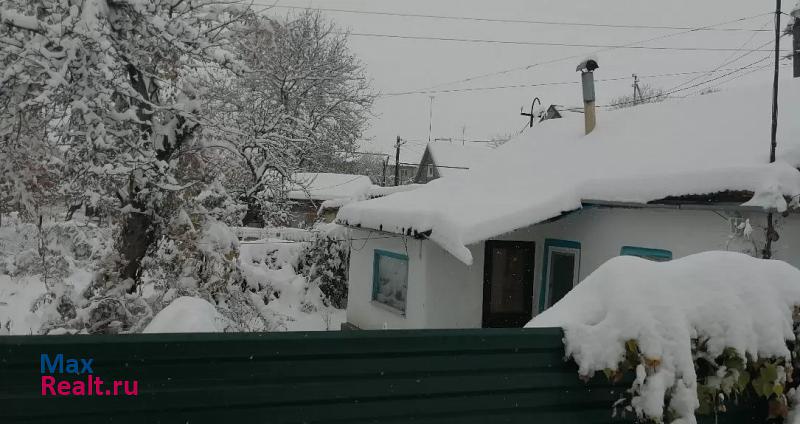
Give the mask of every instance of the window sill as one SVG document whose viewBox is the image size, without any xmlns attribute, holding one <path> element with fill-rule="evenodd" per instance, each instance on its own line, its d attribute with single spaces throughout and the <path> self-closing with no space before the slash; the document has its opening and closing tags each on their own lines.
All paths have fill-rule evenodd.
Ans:
<svg viewBox="0 0 800 424">
<path fill-rule="evenodd" d="M 407 317 L 405 312 L 388 305 L 382 303 L 374 300 L 373 299 L 370 303 L 374 306 L 380 309 L 382 309 L 400 316 L 403 318 Z"/>
</svg>

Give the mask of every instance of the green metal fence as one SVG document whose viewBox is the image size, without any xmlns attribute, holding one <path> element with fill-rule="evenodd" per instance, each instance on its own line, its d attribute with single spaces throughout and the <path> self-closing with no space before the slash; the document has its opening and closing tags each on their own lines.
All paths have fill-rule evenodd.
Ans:
<svg viewBox="0 0 800 424">
<path fill-rule="evenodd" d="M 557 329 L 369 331 L 304 333 L 131 335 L 113 336 L 24 336 L 0 337 L 0 423 L 34 422 L 85 423 L 270 423 L 617 423 L 612 417 L 612 405 L 624 392 L 628 383 L 612 386 L 601 375 L 588 383 L 580 381 L 574 364 L 563 361 L 562 331 Z M 42 396 L 40 354 L 60 354 L 67 358 L 93 358 L 92 373 L 103 380 L 138 380 L 138 396 Z M 74 376 L 54 375 L 60 379 L 86 379 L 86 375 Z"/>
</svg>

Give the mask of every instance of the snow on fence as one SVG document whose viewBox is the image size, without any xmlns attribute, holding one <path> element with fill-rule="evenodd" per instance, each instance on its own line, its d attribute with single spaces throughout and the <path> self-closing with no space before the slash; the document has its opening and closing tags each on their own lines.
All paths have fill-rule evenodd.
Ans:
<svg viewBox="0 0 800 424">
<path fill-rule="evenodd" d="M 633 421 L 612 417 L 612 404 L 623 396 L 632 379 L 613 385 L 600 373 L 588 382 L 579 380 L 575 363 L 564 361 L 563 333 L 559 328 L 503 329 L 281 333 L 155 334 L 76 336 L 0 336 L 0 422 L 48 422 L 71 423 L 99 422 L 148 423 L 155 422 L 228 423 L 245 422 L 284 423 L 488 423 L 605 423 Z M 103 379 L 106 389 L 112 380 L 138 381 L 138 396 L 55 396 L 41 393 L 40 355 L 61 353 L 65 359 L 92 360 L 93 379 Z M 718 423 L 748 422 L 756 412 L 743 410 L 719 414 Z M 88 375 L 52 374 L 59 381 L 87 381 Z M 713 416 L 700 422 L 714 422 Z"/>
<path fill-rule="evenodd" d="M 231 227 L 231 229 L 240 240 L 256 240 L 272 238 L 298 242 L 307 242 L 313 240 L 315 232 L 310 230 L 286 227 L 268 228 L 246 227 Z"/>
</svg>

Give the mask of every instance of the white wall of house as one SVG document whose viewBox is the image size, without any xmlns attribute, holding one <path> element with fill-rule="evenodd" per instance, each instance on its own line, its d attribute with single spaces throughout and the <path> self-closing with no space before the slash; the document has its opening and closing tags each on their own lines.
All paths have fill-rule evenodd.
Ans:
<svg viewBox="0 0 800 424">
<path fill-rule="evenodd" d="M 431 242 L 408 239 L 409 279 L 407 312 L 405 318 L 371 303 L 373 254 L 375 248 L 405 253 L 406 249 L 401 238 L 369 240 L 362 249 L 351 252 L 349 297 L 347 315 L 348 321 L 362 328 L 401 328 L 472 328 L 481 326 L 482 317 L 484 242 L 469 246 L 474 259 L 473 265 L 468 267 Z M 577 211 L 555 222 L 535 225 L 497 237 L 498 240 L 532 241 L 536 243 L 534 278 L 534 312 L 538 313 L 545 239 L 549 238 L 573 241 L 581 243 L 580 281 L 607 260 L 618 255 L 622 246 L 631 246 L 669 250 L 677 258 L 708 250 L 739 250 L 742 246 L 736 242 L 730 243 L 731 230 L 729 221 L 714 211 L 704 210 L 597 208 L 593 207 Z M 781 237 L 773 246 L 774 258 L 786 261 L 800 268 L 800 217 L 792 215 L 787 218 L 779 218 L 778 231 Z M 754 227 L 763 226 L 767 216 L 761 213 L 745 214 Z M 369 232 L 357 229 L 354 233 L 353 238 L 365 238 Z M 757 236 L 764 232 L 757 229 L 753 234 Z M 354 242 L 354 247 L 360 247 L 360 242 Z M 764 245 L 757 239 L 758 246 Z"/>
<path fill-rule="evenodd" d="M 347 321 L 363 329 L 400 329 L 427 328 L 426 311 L 426 256 L 422 254 L 424 245 L 430 242 L 397 235 L 396 237 L 389 234 L 364 230 L 352 230 L 351 235 L 352 240 L 350 256 L 349 286 L 347 312 Z M 403 315 L 372 300 L 374 249 L 378 249 L 408 255 L 408 283 L 406 313 Z"/>
</svg>

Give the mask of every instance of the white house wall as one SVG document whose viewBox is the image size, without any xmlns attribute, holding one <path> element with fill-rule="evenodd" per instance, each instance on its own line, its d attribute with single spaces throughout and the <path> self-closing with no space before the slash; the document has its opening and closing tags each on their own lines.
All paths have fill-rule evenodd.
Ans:
<svg viewBox="0 0 800 424">
<path fill-rule="evenodd" d="M 647 209 L 597 208 L 593 207 L 577 211 L 564 218 L 551 223 L 537 225 L 513 232 L 497 238 L 501 240 L 515 240 L 534 241 L 536 245 L 534 292 L 534 311 L 538 312 L 541 289 L 544 243 L 547 238 L 575 241 L 581 243 L 581 252 L 579 280 L 583 279 L 609 259 L 619 255 L 622 246 L 631 246 L 669 250 L 677 258 L 708 250 L 740 250 L 737 242 L 730 243 L 731 231 L 729 221 L 714 211 L 702 210 Z M 800 220 L 794 215 L 785 219 L 781 218 L 781 238 L 774 246 L 774 258 L 782 259 L 800 268 L 800 251 L 793 241 L 800 240 Z M 766 214 L 753 214 L 744 217 L 750 218 L 753 226 L 765 224 Z M 754 236 L 760 235 L 756 230 Z"/>
<path fill-rule="evenodd" d="M 352 240 L 349 273 L 349 286 L 347 312 L 347 321 L 363 329 L 401 329 L 426 328 L 425 310 L 426 306 L 426 273 L 425 263 L 427 258 L 422 254 L 423 244 L 428 242 L 400 236 L 394 237 L 385 233 L 362 230 L 352 230 L 351 235 Z M 402 315 L 372 301 L 373 267 L 374 249 L 378 249 L 408 255 L 408 282 L 406 314 Z"/>
<path fill-rule="evenodd" d="M 466 266 L 436 245 L 428 241 L 408 240 L 409 272 L 408 306 L 406 317 L 401 317 L 371 304 L 373 249 L 383 249 L 402 253 L 406 251 L 401 239 L 378 239 L 369 241 L 362 250 L 351 252 L 348 321 L 362 328 L 394 328 L 473 328 L 481 326 L 482 313 L 484 242 L 469 246 L 475 261 L 472 266 Z M 545 238 L 578 241 L 581 245 L 580 280 L 584 278 L 607 260 L 618 255 L 622 246 L 631 246 L 669 250 L 677 258 L 706 250 L 739 250 L 743 245 L 736 242 L 730 243 L 731 230 L 729 221 L 714 211 L 706 210 L 644 209 L 600 208 L 592 207 L 575 212 L 555 222 L 528 227 L 496 238 L 500 240 L 535 241 L 534 310 L 538 314 Z M 774 258 L 784 260 L 800 268 L 800 220 L 795 214 L 787 218 L 779 218 L 778 231 L 781 237 L 773 246 Z M 764 226 L 766 214 L 757 213 L 744 216 L 750 218 L 752 227 Z M 353 233 L 355 238 L 366 237 L 367 231 L 360 230 Z M 761 233 L 757 227 L 754 236 L 758 237 Z M 354 247 L 360 247 L 360 242 L 353 241 Z"/>
<path fill-rule="evenodd" d="M 424 247 L 427 259 L 427 328 L 480 328 L 482 323 L 483 273 L 484 258 L 482 245 L 469 246 L 474 258 L 473 266 L 468 267 L 434 243 L 426 242 Z"/>
</svg>

